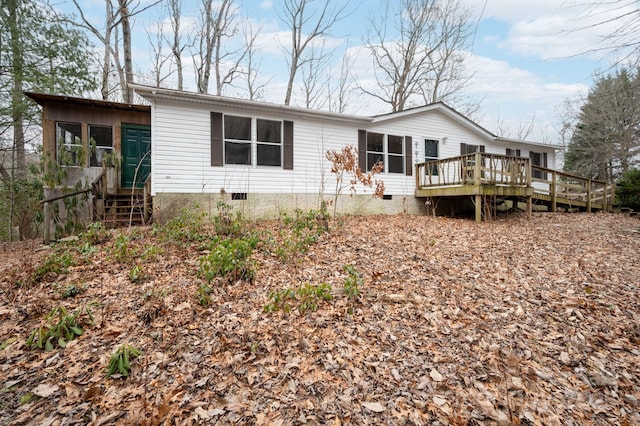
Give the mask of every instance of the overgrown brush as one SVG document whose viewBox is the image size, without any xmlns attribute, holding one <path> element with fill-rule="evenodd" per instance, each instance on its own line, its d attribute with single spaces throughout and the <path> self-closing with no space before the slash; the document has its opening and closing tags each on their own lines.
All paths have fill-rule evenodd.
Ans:
<svg viewBox="0 0 640 426">
<path fill-rule="evenodd" d="M 255 264 L 250 258 L 251 255 L 258 242 L 258 238 L 252 235 L 242 237 L 227 239 L 216 237 L 209 247 L 209 253 L 199 258 L 199 265 L 198 272 L 199 276 L 210 283 L 217 277 L 226 277 L 235 281 L 239 279 L 244 281 L 251 282 L 255 276 Z"/>
</svg>

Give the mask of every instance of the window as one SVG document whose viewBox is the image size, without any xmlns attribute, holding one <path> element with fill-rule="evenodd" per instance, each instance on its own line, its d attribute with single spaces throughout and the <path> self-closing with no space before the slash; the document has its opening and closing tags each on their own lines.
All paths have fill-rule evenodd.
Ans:
<svg viewBox="0 0 640 426">
<path fill-rule="evenodd" d="M 225 164 L 238 164 L 251 165 L 251 118 L 247 117 L 229 116 L 224 116 L 224 138 L 225 160 Z"/>
<path fill-rule="evenodd" d="M 506 148 L 506 154 L 507 156 L 516 157 L 520 157 L 521 155 L 521 150 L 519 149 L 514 149 Z"/>
<path fill-rule="evenodd" d="M 387 171 L 390 173 L 404 173 L 404 158 L 403 151 L 404 139 L 402 136 L 388 135 L 387 138 L 387 148 L 388 164 Z"/>
<path fill-rule="evenodd" d="M 113 143 L 112 128 L 110 127 L 89 125 L 89 136 L 91 152 L 90 161 L 90 167 L 101 167 L 103 160 L 105 154 L 112 154 L 113 150 Z"/>
<path fill-rule="evenodd" d="M 60 165 L 80 166 L 84 164 L 84 152 L 81 135 L 81 123 L 67 123 L 57 122 L 56 127 L 57 155 L 57 160 Z"/>
<path fill-rule="evenodd" d="M 532 165 L 538 166 L 546 168 L 547 166 L 547 153 L 542 153 L 530 152 L 529 156 Z M 532 170 L 532 177 L 538 179 L 547 179 L 547 174 L 540 170 Z"/>
<path fill-rule="evenodd" d="M 282 125 L 280 121 L 256 119 L 257 135 L 257 165 L 274 166 L 281 166 L 282 162 L 281 150 L 282 142 Z"/>
<path fill-rule="evenodd" d="M 425 142 L 425 161 L 430 161 L 438 159 L 438 149 L 439 141 L 434 139 L 425 139 L 424 144 Z M 431 175 L 438 175 L 438 169 L 436 163 L 430 166 L 429 171 Z"/>
<path fill-rule="evenodd" d="M 377 133 L 367 133 L 366 152 L 367 155 L 366 168 L 367 171 L 371 170 L 378 162 L 382 162 L 384 168 L 384 135 Z"/>
</svg>

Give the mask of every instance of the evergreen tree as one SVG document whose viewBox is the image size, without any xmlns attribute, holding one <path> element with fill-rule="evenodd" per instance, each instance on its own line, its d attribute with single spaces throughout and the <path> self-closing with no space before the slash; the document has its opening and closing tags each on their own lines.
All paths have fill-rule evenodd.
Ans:
<svg viewBox="0 0 640 426">
<path fill-rule="evenodd" d="M 39 112 L 36 106 L 24 96 L 23 91 L 35 91 L 54 94 L 79 95 L 96 87 L 95 81 L 90 71 L 92 62 L 90 46 L 84 34 L 70 26 L 63 17 L 58 15 L 43 0 L 2 0 L 0 12 L 0 148 L 5 152 L 10 152 L 0 164 L 0 183 L 3 196 L 0 203 L 9 203 L 9 217 L 1 216 L 8 222 L 0 225 L 11 228 L 17 216 L 23 223 L 25 217 L 34 217 L 35 213 L 31 207 L 23 211 L 18 207 L 32 204 L 18 199 L 29 195 L 17 189 L 31 183 L 33 177 L 29 176 L 26 158 L 27 146 L 32 142 L 37 145 L 39 138 Z"/>
<path fill-rule="evenodd" d="M 579 114 L 579 121 L 565 156 L 565 171 L 589 178 L 611 181 L 616 179 L 640 161 L 640 70 L 631 70 L 623 69 L 615 74 L 602 78 L 596 82 Z"/>
</svg>

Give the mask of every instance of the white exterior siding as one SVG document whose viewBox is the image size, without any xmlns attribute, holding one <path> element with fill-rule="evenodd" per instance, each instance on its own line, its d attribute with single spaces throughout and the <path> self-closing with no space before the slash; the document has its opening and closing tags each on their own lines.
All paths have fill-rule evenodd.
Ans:
<svg viewBox="0 0 640 426">
<path fill-rule="evenodd" d="M 339 150 L 348 143 L 357 147 L 357 128 L 347 123 L 336 123 L 325 120 L 291 117 L 247 110 L 227 109 L 192 103 L 174 103 L 159 100 L 154 106 L 154 126 L 152 130 L 153 165 L 152 170 L 152 193 L 218 193 L 223 189 L 227 192 L 268 193 L 307 193 L 316 194 L 320 193 L 324 173 L 324 193 L 334 193 L 335 180 L 325 156 L 326 151 L 330 149 Z M 210 111 L 226 114 L 281 121 L 285 119 L 294 121 L 294 170 L 285 170 L 281 167 L 233 165 L 218 167 L 211 166 Z M 252 149 L 252 159 L 256 154 L 255 143 Z M 255 125 L 252 130 L 255 140 Z M 410 194 L 414 191 L 411 185 Z"/>
</svg>

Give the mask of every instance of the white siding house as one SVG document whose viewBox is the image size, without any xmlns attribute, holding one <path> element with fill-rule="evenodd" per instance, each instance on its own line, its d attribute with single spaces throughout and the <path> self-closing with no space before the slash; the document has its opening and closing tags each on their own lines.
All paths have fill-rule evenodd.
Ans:
<svg viewBox="0 0 640 426">
<path fill-rule="evenodd" d="M 385 199 L 372 199 L 371 189 L 360 187 L 353 196 L 345 189 L 338 203 L 339 211 L 357 214 L 388 213 L 420 213 L 424 211 L 424 201 L 416 198 L 415 164 L 431 159 L 454 157 L 475 149 L 491 153 L 535 158 L 540 165 L 551 168 L 555 166 L 556 148 L 552 146 L 499 138 L 444 104 L 438 103 L 397 113 L 369 117 L 340 114 L 245 100 L 135 85 L 134 90 L 151 103 L 151 194 L 154 198 L 154 213 L 171 215 L 186 205 L 197 204 L 206 209 L 214 209 L 219 198 L 227 200 L 251 218 L 277 217 L 279 213 L 297 208 L 318 208 L 322 199 L 331 200 L 335 191 L 335 177 L 325 156 L 327 150 L 340 150 L 348 144 L 359 148 L 360 164 L 363 169 L 376 160 L 383 160 L 385 171 L 378 176 L 385 184 Z"/>
</svg>

